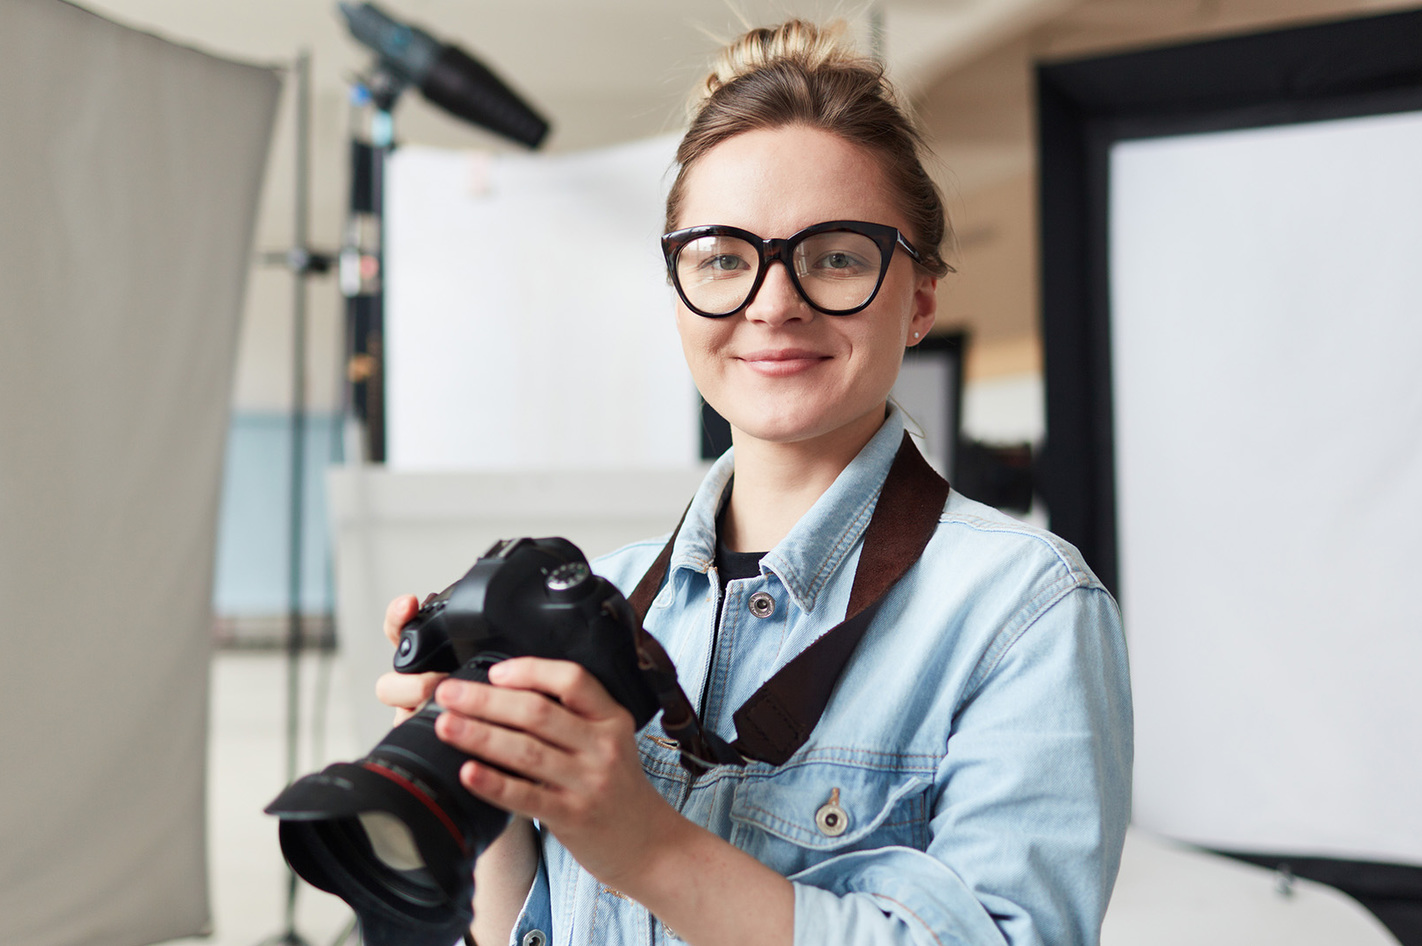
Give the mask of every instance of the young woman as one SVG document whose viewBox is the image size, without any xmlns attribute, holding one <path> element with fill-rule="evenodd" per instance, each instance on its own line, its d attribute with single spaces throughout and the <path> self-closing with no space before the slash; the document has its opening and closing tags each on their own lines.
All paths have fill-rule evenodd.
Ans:
<svg viewBox="0 0 1422 946">
<path fill-rule="evenodd" d="M 519 816 L 477 863 L 474 938 L 479 944 L 571 944 L 1088 943 L 1097 941 L 1130 810 L 1131 716 L 1124 641 L 1115 604 L 1070 545 L 932 483 L 888 399 L 904 353 L 933 326 L 946 225 L 940 197 L 921 166 L 919 141 L 876 65 L 847 50 L 838 33 L 797 21 L 749 33 L 723 51 L 679 151 L 664 240 L 685 356 L 702 395 L 732 426 L 734 449 L 713 466 L 659 565 L 666 537 L 619 550 L 593 566 L 630 595 L 648 573 L 645 628 L 669 651 L 707 729 L 742 748 L 764 734 L 780 748 L 694 774 L 654 722 L 643 730 L 575 663 L 519 658 L 493 667 L 488 684 L 386 674 L 377 690 L 388 704 L 409 709 L 431 694 L 443 708 L 438 735 L 476 758 L 460 772 L 468 791 Z M 787 692 L 821 694 L 821 715 L 739 714 L 779 671 Z M 868 619 L 845 661 L 803 669 L 812 642 L 861 611 Z M 385 631 L 394 639 L 416 608 L 413 597 L 392 602 Z M 917 526 L 923 548 L 899 549 Z"/>
</svg>

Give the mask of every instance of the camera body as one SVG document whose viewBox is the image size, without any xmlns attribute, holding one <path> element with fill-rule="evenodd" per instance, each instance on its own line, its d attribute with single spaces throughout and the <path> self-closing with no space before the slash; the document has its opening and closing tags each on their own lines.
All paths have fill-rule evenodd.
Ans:
<svg viewBox="0 0 1422 946">
<path fill-rule="evenodd" d="M 657 712 L 658 701 L 639 670 L 634 638 L 638 622 L 620 592 L 609 582 L 593 574 L 579 548 L 561 538 L 517 539 L 498 542 L 459 581 L 424 601 L 418 613 L 402 629 L 393 667 L 404 674 L 437 671 L 454 673 L 471 665 L 486 667 L 509 657 L 532 656 L 575 661 L 590 671 L 617 701 L 631 712 L 640 728 Z"/>
<path fill-rule="evenodd" d="M 441 710 L 431 702 L 395 728 L 358 763 L 337 763 L 291 784 L 265 811 L 279 817 L 281 849 L 295 872 L 313 885 L 342 897 L 357 914 L 366 946 L 445 946 L 459 938 L 472 920 L 473 864 L 508 824 L 510 815 L 475 798 L 458 783 L 458 772 L 467 756 L 437 739 L 433 725 Z M 587 669 L 632 715 L 639 729 L 660 709 L 658 699 L 639 666 L 635 637 L 639 625 L 627 601 L 611 583 L 593 574 L 579 548 L 563 538 L 519 539 L 498 542 L 458 581 L 424 601 L 418 613 L 403 628 L 393 665 L 403 673 L 449 672 L 453 677 L 487 682 L 487 668 L 507 658 L 531 656 L 575 661 Z"/>
</svg>

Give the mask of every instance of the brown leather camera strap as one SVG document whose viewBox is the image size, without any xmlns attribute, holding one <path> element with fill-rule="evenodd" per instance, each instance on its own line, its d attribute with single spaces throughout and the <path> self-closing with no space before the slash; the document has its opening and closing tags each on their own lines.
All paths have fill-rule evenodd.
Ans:
<svg viewBox="0 0 1422 946">
<path fill-rule="evenodd" d="M 759 688 L 733 716 L 738 737 L 730 748 L 743 756 L 780 766 L 806 741 L 822 715 L 840 675 L 867 628 L 884 595 L 920 557 L 936 527 L 949 490 L 948 484 L 923 458 L 906 432 L 867 527 L 844 621 L 824 633 Z M 674 711 L 664 709 L 663 722 L 669 734 L 682 745 L 684 754 L 706 762 L 733 762 L 719 739 L 702 732 L 687 698 L 682 694 Z M 628 599 L 640 627 L 667 573 L 678 528 Z M 644 668 L 657 663 L 663 677 L 672 664 L 660 645 L 643 630 L 638 646 Z M 651 643 L 644 649 L 642 638 Z"/>
</svg>

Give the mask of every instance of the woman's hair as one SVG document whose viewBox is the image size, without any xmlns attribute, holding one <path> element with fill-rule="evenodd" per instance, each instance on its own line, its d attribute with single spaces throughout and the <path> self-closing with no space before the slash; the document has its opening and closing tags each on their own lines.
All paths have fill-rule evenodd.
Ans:
<svg viewBox="0 0 1422 946">
<path fill-rule="evenodd" d="M 797 125 L 824 130 L 864 148 L 878 158 L 927 270 L 939 277 L 952 270 L 940 253 L 949 233 L 941 193 L 923 168 L 922 156 L 927 149 L 876 61 L 858 54 L 846 40 L 846 25 L 839 20 L 822 27 L 794 18 L 776 27 L 753 29 L 724 48 L 691 104 L 691 124 L 677 151 L 678 173 L 667 198 L 666 230 L 676 229 L 688 172 L 695 162 L 718 144 L 743 132 Z"/>
</svg>

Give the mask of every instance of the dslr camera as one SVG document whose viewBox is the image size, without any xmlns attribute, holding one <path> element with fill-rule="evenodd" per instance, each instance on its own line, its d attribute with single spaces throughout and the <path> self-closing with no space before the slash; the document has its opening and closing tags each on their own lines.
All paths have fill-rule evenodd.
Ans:
<svg viewBox="0 0 1422 946">
<path fill-rule="evenodd" d="M 310 884 L 343 898 L 356 912 L 366 946 L 449 946 L 460 939 L 472 920 L 473 864 L 509 823 L 510 815 L 473 797 L 458 781 L 458 770 L 468 756 L 438 740 L 433 726 L 441 710 L 431 702 L 395 728 L 360 761 L 334 764 L 294 782 L 264 810 L 279 818 L 280 849 L 293 870 Z M 427 599 L 403 629 L 394 660 L 397 672 L 443 671 L 457 678 L 487 682 L 488 667 L 512 656 L 534 656 L 576 661 L 592 673 L 643 727 L 659 709 L 658 696 L 639 663 L 635 635 L 641 628 L 625 598 L 611 583 L 594 575 L 580 549 L 562 537 L 498 541 L 460 580 Z"/>
</svg>

